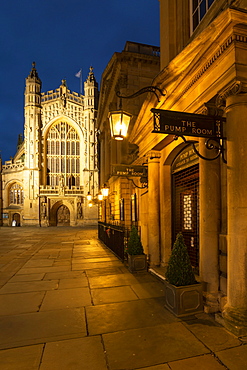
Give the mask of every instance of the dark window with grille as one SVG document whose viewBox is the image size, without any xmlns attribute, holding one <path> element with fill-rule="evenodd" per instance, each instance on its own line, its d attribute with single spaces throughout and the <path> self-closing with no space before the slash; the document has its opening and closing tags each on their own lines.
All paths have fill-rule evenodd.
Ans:
<svg viewBox="0 0 247 370">
<path fill-rule="evenodd" d="M 182 232 L 189 254 L 192 265 L 196 273 L 198 273 L 199 267 L 199 164 L 196 164 L 181 170 L 172 175 L 173 185 L 173 244 L 179 232 Z"/>
</svg>

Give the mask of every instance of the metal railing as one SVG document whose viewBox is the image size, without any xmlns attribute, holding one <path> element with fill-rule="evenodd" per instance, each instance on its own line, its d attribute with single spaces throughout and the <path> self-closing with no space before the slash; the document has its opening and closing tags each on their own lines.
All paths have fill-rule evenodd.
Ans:
<svg viewBox="0 0 247 370">
<path fill-rule="evenodd" d="M 98 222 L 98 236 L 101 241 L 121 260 L 124 261 L 125 253 L 125 246 L 127 242 L 128 236 L 128 231 L 125 227 L 113 225 L 108 223 L 100 222 Z"/>
</svg>

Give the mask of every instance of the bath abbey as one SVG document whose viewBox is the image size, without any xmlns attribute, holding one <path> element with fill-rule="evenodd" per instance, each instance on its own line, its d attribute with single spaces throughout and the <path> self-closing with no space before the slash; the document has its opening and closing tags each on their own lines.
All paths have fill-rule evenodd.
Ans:
<svg viewBox="0 0 247 370">
<path fill-rule="evenodd" d="M 2 226 L 11 226 L 14 222 L 15 226 L 80 226 L 86 224 L 93 224 L 97 222 L 97 207 L 92 204 L 88 207 L 86 196 L 89 193 L 93 195 L 97 193 L 98 185 L 97 140 L 96 120 L 98 99 L 98 86 L 91 66 L 87 79 L 84 83 L 84 95 L 69 90 L 64 79 L 58 88 L 45 92 L 41 92 L 42 83 L 34 62 L 31 71 L 26 79 L 24 115 L 24 137 L 19 136 L 17 152 L 13 158 L 3 164 L 2 169 Z"/>
</svg>

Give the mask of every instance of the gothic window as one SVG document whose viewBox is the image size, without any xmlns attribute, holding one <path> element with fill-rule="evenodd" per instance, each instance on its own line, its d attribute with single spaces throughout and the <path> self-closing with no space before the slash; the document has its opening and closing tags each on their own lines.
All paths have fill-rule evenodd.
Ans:
<svg viewBox="0 0 247 370">
<path fill-rule="evenodd" d="M 191 0 L 191 29 L 193 33 L 194 31 L 201 21 L 209 9 L 212 4 L 213 4 L 214 0 Z"/>
<path fill-rule="evenodd" d="M 10 187 L 9 192 L 9 204 L 22 205 L 24 202 L 24 195 L 22 186 L 16 183 L 15 183 Z"/>
<path fill-rule="evenodd" d="M 79 136 L 76 130 L 66 122 L 60 122 L 53 125 L 49 131 L 47 138 L 47 167 L 51 170 L 47 175 L 47 184 L 54 186 L 58 186 L 61 173 L 64 175 L 65 185 L 68 186 L 71 184 L 71 178 L 73 178 L 76 186 L 80 186 L 80 141 Z"/>
</svg>

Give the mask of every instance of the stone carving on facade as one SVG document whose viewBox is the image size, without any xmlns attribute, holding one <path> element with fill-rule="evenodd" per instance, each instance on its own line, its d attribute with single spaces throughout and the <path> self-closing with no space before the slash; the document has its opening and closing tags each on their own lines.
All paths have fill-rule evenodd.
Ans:
<svg viewBox="0 0 247 370">
<path fill-rule="evenodd" d="M 46 215 L 46 203 L 42 202 L 41 205 L 41 210 L 40 211 L 42 220 L 43 219 L 45 219 Z"/>
<path fill-rule="evenodd" d="M 64 177 L 63 175 L 60 176 L 59 185 L 59 195 L 64 195 L 65 188 Z"/>
<path fill-rule="evenodd" d="M 149 151 L 146 156 L 147 157 L 149 161 L 155 159 L 160 159 L 161 155 L 160 152 L 156 151 Z"/>
<path fill-rule="evenodd" d="M 118 80 L 115 88 L 116 92 L 121 90 L 121 88 L 127 88 L 128 84 L 128 76 L 123 74 L 119 77 L 119 79 Z"/>
<path fill-rule="evenodd" d="M 244 93 L 247 93 L 247 84 L 246 84 L 241 81 L 234 81 L 233 83 L 224 90 L 218 94 L 216 101 L 216 106 L 219 108 L 225 108 L 226 102 L 226 98 L 232 95 L 236 95 Z"/>
<path fill-rule="evenodd" d="M 52 208 L 57 201 L 57 199 L 50 199 L 50 207 Z"/>
<path fill-rule="evenodd" d="M 82 219 L 82 207 L 80 201 L 77 205 L 77 217 L 78 219 Z"/>
<path fill-rule="evenodd" d="M 224 112 L 224 110 L 217 106 L 216 103 L 217 102 L 207 102 L 209 103 L 204 103 L 202 107 L 195 112 L 197 114 L 209 115 L 214 116 L 223 116 Z"/>
</svg>

